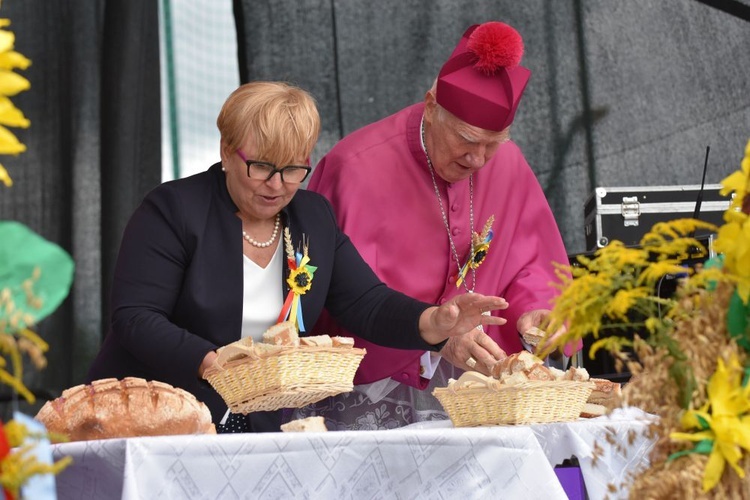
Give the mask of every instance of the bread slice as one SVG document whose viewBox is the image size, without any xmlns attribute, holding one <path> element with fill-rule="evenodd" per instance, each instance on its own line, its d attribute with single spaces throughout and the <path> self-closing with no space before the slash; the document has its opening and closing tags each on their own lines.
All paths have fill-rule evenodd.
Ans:
<svg viewBox="0 0 750 500">
<path fill-rule="evenodd" d="M 588 372 L 584 367 L 578 367 L 572 366 L 565 371 L 564 380 L 583 381 L 587 381 L 591 378 Z"/>
<path fill-rule="evenodd" d="M 543 361 L 527 351 L 523 350 L 512 354 L 501 360 L 495 363 L 491 369 L 491 373 L 494 378 L 500 379 L 502 375 L 507 375 L 531 369 L 534 365 L 543 365 Z"/>
<path fill-rule="evenodd" d="M 529 380 L 536 381 L 554 381 L 555 377 L 548 367 L 547 367 L 542 364 L 536 364 L 526 371 Z"/>
<path fill-rule="evenodd" d="M 530 381 L 529 378 L 524 371 L 515 373 L 506 375 L 502 375 L 499 380 L 503 384 L 510 385 L 514 385 Z"/>
<path fill-rule="evenodd" d="M 321 335 L 317 336 L 299 337 L 300 346 L 332 347 L 333 343 L 331 337 L 327 335 Z"/>
<path fill-rule="evenodd" d="M 564 380 L 567 372 L 552 366 L 548 366 L 549 372 L 553 375 L 555 380 Z"/>
<path fill-rule="evenodd" d="M 528 345 L 536 347 L 546 336 L 546 332 L 536 327 L 531 327 L 522 333 L 522 338 Z"/>
<path fill-rule="evenodd" d="M 355 343 L 353 338 L 349 337 L 337 336 L 333 336 L 332 339 L 332 343 L 334 347 L 354 348 Z"/>
<path fill-rule="evenodd" d="M 595 386 L 587 401 L 589 403 L 604 405 L 609 408 L 617 404 L 622 395 L 621 384 L 604 379 L 596 378 L 590 378 L 589 380 L 595 383 Z"/>
<path fill-rule="evenodd" d="M 320 416 L 313 416 L 302 419 L 294 420 L 282 425 L 280 427 L 283 432 L 326 432 L 328 430 L 325 424 L 324 417 Z"/>
<path fill-rule="evenodd" d="M 289 321 L 285 321 L 272 326 L 263 335 L 263 342 L 268 344 L 288 346 L 299 346 L 300 342 L 298 332 L 293 323 Z"/>
<path fill-rule="evenodd" d="M 607 412 L 607 407 L 603 405 L 590 403 L 585 403 L 580 415 L 583 418 L 593 418 L 605 415 Z"/>
</svg>

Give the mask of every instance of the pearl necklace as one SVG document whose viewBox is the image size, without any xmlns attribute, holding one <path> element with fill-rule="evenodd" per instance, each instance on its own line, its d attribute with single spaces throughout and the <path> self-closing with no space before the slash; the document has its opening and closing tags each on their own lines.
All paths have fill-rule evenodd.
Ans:
<svg viewBox="0 0 750 500">
<path fill-rule="evenodd" d="M 255 247 L 260 248 L 265 248 L 270 246 L 275 240 L 278 234 L 280 226 L 280 214 L 277 214 L 275 220 L 274 229 L 272 235 L 270 239 L 264 242 L 259 242 L 250 237 L 243 229 L 242 234 L 244 239 L 250 244 Z"/>
<path fill-rule="evenodd" d="M 433 185 L 438 201 L 442 218 L 448 237 L 453 257 L 457 266 L 457 272 L 461 270 L 461 264 L 456 247 L 451 234 L 450 227 L 443 204 L 442 199 L 435 175 L 431 159 L 426 149 L 425 136 L 424 117 L 422 117 L 421 126 L 421 145 L 426 157 L 427 162 Z M 473 200 L 473 173 L 469 178 L 470 210 L 470 232 L 473 231 L 474 225 Z M 464 279 L 463 285 L 467 292 L 473 293 L 476 283 L 476 270 L 473 266 L 471 269 L 472 275 L 472 285 L 470 289 Z M 472 243 L 470 234 L 470 251 Z"/>
</svg>

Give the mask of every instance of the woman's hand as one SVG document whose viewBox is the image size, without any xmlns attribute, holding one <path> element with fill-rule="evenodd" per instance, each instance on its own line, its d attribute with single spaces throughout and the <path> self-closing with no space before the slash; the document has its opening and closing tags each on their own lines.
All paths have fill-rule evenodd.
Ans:
<svg viewBox="0 0 750 500">
<path fill-rule="evenodd" d="M 203 379 L 203 375 L 206 369 L 212 366 L 218 355 L 216 351 L 209 351 L 205 356 L 201 363 L 200 367 L 199 365 L 198 376 Z"/>
<path fill-rule="evenodd" d="M 433 345 L 441 342 L 452 336 L 462 335 L 482 325 L 501 325 L 506 323 L 505 318 L 483 314 L 496 310 L 506 309 L 508 305 L 504 298 L 471 293 L 456 296 L 442 305 L 430 307 L 423 312 L 419 320 L 419 328 L 422 338 L 428 343 Z"/>
</svg>

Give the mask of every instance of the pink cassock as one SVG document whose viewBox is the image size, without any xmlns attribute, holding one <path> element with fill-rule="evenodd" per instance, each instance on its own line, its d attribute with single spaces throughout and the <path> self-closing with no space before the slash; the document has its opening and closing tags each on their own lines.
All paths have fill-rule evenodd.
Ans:
<svg viewBox="0 0 750 500">
<path fill-rule="evenodd" d="M 341 227 L 380 278 L 391 287 L 423 301 L 440 304 L 457 294 L 468 293 L 463 286 L 456 287 L 457 264 L 452 256 L 449 241 L 420 140 L 420 127 L 423 105 L 417 104 L 355 132 L 340 141 L 317 165 L 308 188 L 324 195 L 331 201 Z M 539 183 L 520 150 L 513 142 L 501 146 L 491 161 L 473 176 L 474 228 L 470 227 L 470 192 L 468 179 L 451 185 L 437 177 L 446 216 L 462 265 L 469 253 L 472 230 L 480 232 L 490 216 L 495 215 L 494 234 L 487 257 L 476 271 L 475 292 L 503 297 L 511 304 L 508 310 L 494 312 L 508 319 L 507 325 L 488 327 L 488 333 L 508 354 L 522 350 L 515 323 L 522 313 L 537 309 L 550 309 L 555 290 L 550 284 L 556 280 L 552 262 L 567 263 L 567 255 L 556 223 Z M 355 384 L 369 383 L 388 377 L 422 390 L 430 382 L 420 376 L 420 358 L 423 352 L 384 348 L 355 337 L 357 346 L 366 348 L 367 352 L 355 377 Z M 325 313 L 314 329 L 319 333 L 346 335 Z M 465 281 L 471 289 L 473 282 L 470 270 Z"/>
</svg>

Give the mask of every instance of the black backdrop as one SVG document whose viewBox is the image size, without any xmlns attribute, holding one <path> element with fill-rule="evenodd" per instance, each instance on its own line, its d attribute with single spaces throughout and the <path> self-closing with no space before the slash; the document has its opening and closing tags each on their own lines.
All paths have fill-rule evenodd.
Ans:
<svg viewBox="0 0 750 500">
<path fill-rule="evenodd" d="M 13 188 L 0 188 L 0 218 L 21 221 L 46 238 L 63 246 L 74 258 L 76 267 L 72 292 L 57 312 L 40 324 L 38 331 L 50 343 L 49 366 L 42 373 L 27 369 L 26 384 L 44 398 L 81 382 L 100 343 L 112 268 L 124 223 L 146 191 L 161 182 L 159 95 L 158 3 L 148 0 L 4 0 L 0 17 L 9 18 L 16 37 L 16 50 L 32 60 L 32 65 L 22 73 L 31 81 L 31 88 L 12 99 L 31 121 L 31 127 L 16 133 L 29 149 L 21 155 L 2 159 L 14 180 Z"/>
</svg>

